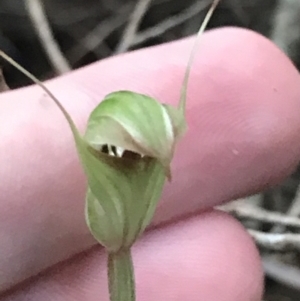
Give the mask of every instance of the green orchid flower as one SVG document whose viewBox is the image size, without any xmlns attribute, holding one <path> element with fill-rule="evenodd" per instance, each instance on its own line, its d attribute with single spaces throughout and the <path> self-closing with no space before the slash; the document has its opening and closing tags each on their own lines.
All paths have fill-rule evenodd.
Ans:
<svg viewBox="0 0 300 301">
<path fill-rule="evenodd" d="M 108 273 L 110 301 L 135 301 L 135 290 L 133 266 L 131 255 L 131 247 L 151 222 L 166 180 L 172 179 L 171 164 L 177 143 L 184 134 L 187 128 L 185 118 L 186 94 L 188 81 L 191 67 L 196 51 L 196 43 L 190 57 L 184 79 L 181 96 L 178 107 L 162 104 L 149 96 L 128 91 L 122 91 L 111 93 L 104 98 L 93 111 L 89 118 L 84 136 L 80 134 L 69 114 L 51 92 L 36 78 L 19 65 L 4 53 L 0 51 L 0 56 L 12 64 L 45 91 L 54 101 L 66 118 L 72 131 L 81 163 L 87 177 L 88 183 L 86 198 L 85 215 L 87 224 L 94 238 L 108 251 Z M 205 18 L 198 32 L 197 43 L 216 7 L 220 0 L 215 0 Z"/>
</svg>

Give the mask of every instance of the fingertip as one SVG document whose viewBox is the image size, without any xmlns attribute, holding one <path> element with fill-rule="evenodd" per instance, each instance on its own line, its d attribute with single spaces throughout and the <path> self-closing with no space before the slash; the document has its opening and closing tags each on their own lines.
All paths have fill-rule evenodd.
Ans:
<svg viewBox="0 0 300 301">
<path fill-rule="evenodd" d="M 223 212 L 212 211 L 200 215 L 196 217 L 150 233 L 136 247 L 135 260 L 138 282 L 139 297 L 143 300 L 151 300 L 155 299 L 166 300 L 216 300 L 233 301 L 238 300 L 261 301 L 263 289 L 263 273 L 259 254 L 253 241 L 239 222 Z M 157 288 L 154 293 L 153 287 Z M 155 266 L 160 267 L 155 270 Z"/>
<path fill-rule="evenodd" d="M 261 301 L 263 286 L 263 274 L 258 252 L 252 240 L 241 225 L 231 217 L 221 212 L 214 211 L 205 213 L 187 220 L 151 231 L 140 240 L 133 249 L 133 256 L 137 293 L 137 300 L 164 300 L 168 301 L 181 300 L 196 301 L 200 300 L 221 301 Z M 100 248 L 73 260 L 67 265 L 58 266 L 48 273 L 39 278 L 24 290 L 17 291 L 10 297 L 17 299 L 21 296 L 25 300 L 69 300 L 76 296 L 81 300 L 108 300 L 106 273 L 106 257 Z"/>
<path fill-rule="evenodd" d="M 299 161 L 300 147 L 300 131 L 299 106 L 300 94 L 299 74 L 284 54 L 265 38 L 250 31 L 232 28 L 209 31 L 205 34 L 194 65 L 188 90 L 188 108 L 189 132 L 181 144 L 174 161 L 174 181 L 167 187 L 165 196 L 157 212 L 156 223 L 210 207 L 224 201 L 256 191 L 278 182 L 290 173 Z M 63 117 L 37 87 L 26 88 L 1 95 L 1 129 L 2 147 L 1 158 L 2 166 L 1 179 L 2 195 L 1 210 L 5 216 L 1 224 L 9 243 L 4 238 L 2 259 L 1 269 L 5 272 L 5 277 L 0 277 L 0 286 L 4 289 L 78 252 L 94 243 L 85 227 L 82 213 L 85 186 L 84 177 L 79 164 L 71 134 Z M 126 89 L 149 94 L 161 101 L 176 104 L 178 100 L 187 59 L 193 44 L 193 38 L 138 51 L 97 63 L 50 82 L 49 87 L 68 109 L 80 127 L 84 127 L 89 113 L 105 94 L 117 90 Z M 45 257 L 48 249 L 56 251 Z M 10 163 L 13 154 L 14 164 Z M 23 227 L 18 227 L 21 220 Z"/>
</svg>

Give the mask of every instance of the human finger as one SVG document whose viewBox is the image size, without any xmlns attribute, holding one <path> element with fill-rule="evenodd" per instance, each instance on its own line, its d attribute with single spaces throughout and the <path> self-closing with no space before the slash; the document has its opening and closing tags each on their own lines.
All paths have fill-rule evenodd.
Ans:
<svg viewBox="0 0 300 301">
<path fill-rule="evenodd" d="M 136 275 L 137 300 L 149 301 L 156 300 L 174 301 L 179 300 L 185 300 L 196 301 L 200 300 L 221 301 L 260 301 L 262 296 L 263 274 L 258 253 L 251 239 L 239 223 L 223 213 L 217 212 L 207 212 L 193 218 L 163 227 L 150 232 L 134 247 L 133 257 Z M 76 257 L 68 263 L 57 266 L 50 271 L 35 278 L 32 282 L 1 298 L 4 301 L 23 301 L 28 300 L 35 301 L 44 300 L 69 301 L 73 300 L 80 301 L 108 301 L 106 270 L 106 256 L 101 248 L 95 248 L 89 252 Z"/>
<path fill-rule="evenodd" d="M 195 62 L 189 87 L 187 116 L 190 129 L 181 143 L 175 157 L 173 167 L 173 182 L 168 184 L 154 220 L 155 225 L 220 203 L 261 189 L 278 182 L 290 173 L 299 161 L 300 147 L 300 121 L 298 117 L 300 93 L 299 74 L 288 59 L 268 40 L 252 32 L 239 29 L 223 29 L 209 32 L 205 35 Z M 76 253 L 88 248 L 95 243 L 85 226 L 83 210 L 84 206 L 85 179 L 78 161 L 70 130 L 60 113 L 48 98 L 36 86 L 0 95 L 0 128 L 1 145 L 0 154 L 0 187 L 1 191 L 0 212 L 0 240 L 2 248 L 0 256 L 0 291 L 5 289 Z M 88 114 L 104 95 L 114 90 L 128 89 L 149 94 L 164 102 L 176 104 L 188 54 L 192 44 L 192 38 L 105 60 L 52 81 L 47 84 L 68 109 L 80 128 L 84 128 Z"/>
</svg>

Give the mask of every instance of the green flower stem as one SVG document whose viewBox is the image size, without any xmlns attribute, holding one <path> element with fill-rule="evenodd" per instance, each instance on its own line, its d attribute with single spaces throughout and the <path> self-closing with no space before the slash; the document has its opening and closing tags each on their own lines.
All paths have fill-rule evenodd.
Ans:
<svg viewBox="0 0 300 301">
<path fill-rule="evenodd" d="M 126 250 L 123 250 L 117 253 L 108 253 L 108 275 L 109 287 L 110 301 L 135 301 L 135 286 L 133 264 L 131 254 L 131 250 L 130 249 Z"/>
</svg>

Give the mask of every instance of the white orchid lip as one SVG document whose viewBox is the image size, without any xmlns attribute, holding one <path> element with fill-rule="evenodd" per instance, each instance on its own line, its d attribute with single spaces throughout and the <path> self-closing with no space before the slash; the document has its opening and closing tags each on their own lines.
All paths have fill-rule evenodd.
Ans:
<svg viewBox="0 0 300 301">
<path fill-rule="evenodd" d="M 103 153 L 108 155 L 112 157 L 121 158 L 141 158 L 145 157 L 145 155 L 140 153 L 134 152 L 133 151 L 124 149 L 124 148 L 112 145 L 105 144 L 100 146 L 100 151 Z"/>
</svg>

